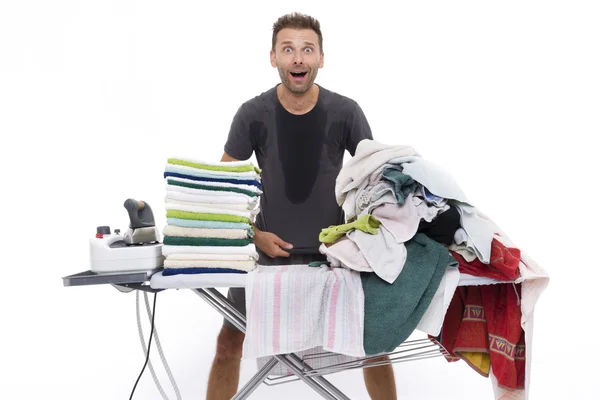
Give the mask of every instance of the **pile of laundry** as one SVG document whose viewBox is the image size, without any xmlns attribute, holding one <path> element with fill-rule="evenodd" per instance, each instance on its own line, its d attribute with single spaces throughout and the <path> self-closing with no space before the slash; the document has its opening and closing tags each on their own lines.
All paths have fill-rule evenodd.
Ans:
<svg viewBox="0 0 600 400">
<path fill-rule="evenodd" d="M 360 272 L 364 295 L 364 345 L 366 354 L 378 354 L 392 351 L 416 329 L 426 333 L 439 342 L 450 352 L 449 362 L 461 358 L 482 375 L 487 376 L 493 370 L 495 387 L 512 390 L 525 388 L 526 360 L 526 336 L 531 337 L 530 321 L 535 303 L 548 282 L 546 272 L 512 243 L 496 224 L 473 205 L 451 175 L 441 167 L 424 158 L 411 146 L 391 146 L 372 140 L 364 140 L 359 143 L 354 157 L 345 164 L 337 178 L 335 192 L 337 202 L 345 211 L 347 224 L 325 227 L 319 236 L 321 253 L 326 254 L 329 266 L 346 268 Z M 457 286 L 464 276 L 488 277 L 490 285 Z"/>
<path fill-rule="evenodd" d="M 167 223 L 163 230 L 163 253 L 165 257 L 163 275 L 211 273 L 247 273 L 255 268 L 258 255 L 253 241 L 254 233 L 252 224 L 259 210 L 259 200 L 262 193 L 261 187 L 260 170 L 249 161 L 211 162 L 183 157 L 168 158 L 164 173 L 166 184 L 166 193 L 165 200 Z"/>
</svg>

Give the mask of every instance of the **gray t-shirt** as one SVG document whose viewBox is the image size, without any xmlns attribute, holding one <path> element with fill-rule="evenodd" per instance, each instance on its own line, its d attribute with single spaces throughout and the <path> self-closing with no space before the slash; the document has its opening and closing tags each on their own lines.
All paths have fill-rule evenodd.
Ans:
<svg viewBox="0 0 600 400">
<path fill-rule="evenodd" d="M 343 163 L 344 153 L 346 149 L 353 157 L 357 144 L 364 139 L 372 139 L 371 129 L 363 112 L 356 101 L 319 86 L 320 90 L 316 106 L 307 114 L 295 115 L 287 111 L 278 100 L 276 86 L 243 103 L 234 116 L 224 150 L 230 156 L 240 160 L 247 160 L 255 153 L 258 166 L 262 171 L 262 194 L 260 204 L 261 210 L 255 223 L 258 229 L 273 233 L 293 245 L 295 251 L 318 254 L 319 234 L 323 228 L 344 223 L 344 213 L 335 198 L 335 182 Z"/>
</svg>

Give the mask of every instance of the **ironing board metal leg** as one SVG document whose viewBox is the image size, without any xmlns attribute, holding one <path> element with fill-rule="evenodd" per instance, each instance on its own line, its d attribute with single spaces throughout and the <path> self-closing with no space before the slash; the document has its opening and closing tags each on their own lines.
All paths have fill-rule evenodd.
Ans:
<svg viewBox="0 0 600 400">
<path fill-rule="evenodd" d="M 314 376 L 315 380 L 322 386 L 336 396 L 337 399 L 346 400 L 351 400 L 345 394 L 338 389 L 325 378 L 322 376 L 318 375 Z M 304 370 L 309 371 L 314 370 L 303 361 L 295 354 L 289 354 L 288 357 L 300 364 L 303 365 Z"/>
<path fill-rule="evenodd" d="M 238 393 L 230 400 L 242 400 L 248 398 L 253 391 L 265 380 L 271 370 L 275 367 L 278 362 L 275 358 L 272 358 L 250 379 L 242 389 L 238 391 Z"/>
<path fill-rule="evenodd" d="M 323 380 L 329 387 L 333 387 L 335 391 L 342 395 L 338 398 L 335 393 L 330 392 L 327 387 L 324 386 L 320 380 L 309 376 L 306 376 L 300 368 L 290 359 L 287 358 L 293 355 L 289 354 L 287 355 L 275 355 L 274 358 L 275 358 L 287 366 L 302 380 L 310 386 L 322 396 L 323 398 L 333 400 L 351 400 L 340 392 L 327 381 L 323 379 Z M 300 364 L 304 364 L 301 360 Z"/>
<path fill-rule="evenodd" d="M 308 370 L 312 369 L 298 357 L 293 354 L 287 354 L 285 355 L 276 355 L 272 357 L 287 366 L 303 381 L 320 394 L 324 398 L 332 400 L 351 400 L 329 382 L 323 376 L 306 376 L 301 368 Z M 222 315 L 241 331 L 245 333 L 246 329 L 246 321 L 245 316 L 232 306 L 230 302 L 219 292 L 213 288 L 206 289 L 200 288 L 193 291 L 205 300 Z M 262 383 L 268 374 L 268 372 L 261 381 Z M 259 373 L 265 372 L 263 367 Z M 256 387 L 252 387 L 252 391 L 256 389 Z M 301 366 L 300 368 L 296 364 Z M 273 368 L 272 366 L 269 371 Z"/>
</svg>

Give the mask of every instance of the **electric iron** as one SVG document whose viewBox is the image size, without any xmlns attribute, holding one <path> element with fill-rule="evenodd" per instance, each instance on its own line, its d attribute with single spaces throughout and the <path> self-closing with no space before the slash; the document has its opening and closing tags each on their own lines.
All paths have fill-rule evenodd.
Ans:
<svg viewBox="0 0 600 400">
<path fill-rule="evenodd" d="M 163 266 L 164 258 L 162 251 L 162 244 L 160 240 L 160 233 L 156 227 L 152 210 L 148 203 L 129 198 L 125 201 L 124 206 L 128 212 L 130 221 L 128 228 L 122 236 L 119 229 L 115 229 L 112 234 L 109 226 L 98 226 L 96 232 L 96 236 L 90 240 L 90 271 L 97 273 L 107 273 L 154 270 Z"/>
</svg>

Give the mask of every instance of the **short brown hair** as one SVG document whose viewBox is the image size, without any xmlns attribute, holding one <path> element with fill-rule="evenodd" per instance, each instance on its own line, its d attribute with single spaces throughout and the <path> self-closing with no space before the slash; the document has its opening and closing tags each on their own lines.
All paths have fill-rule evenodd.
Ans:
<svg viewBox="0 0 600 400">
<path fill-rule="evenodd" d="M 288 14 L 281 17 L 273 24 L 272 44 L 272 48 L 274 51 L 277 39 L 277 35 L 283 28 L 302 29 L 312 29 L 317 34 L 319 41 L 319 46 L 321 53 L 323 50 L 323 41 L 320 24 L 318 20 L 308 15 L 296 12 Z"/>
</svg>

